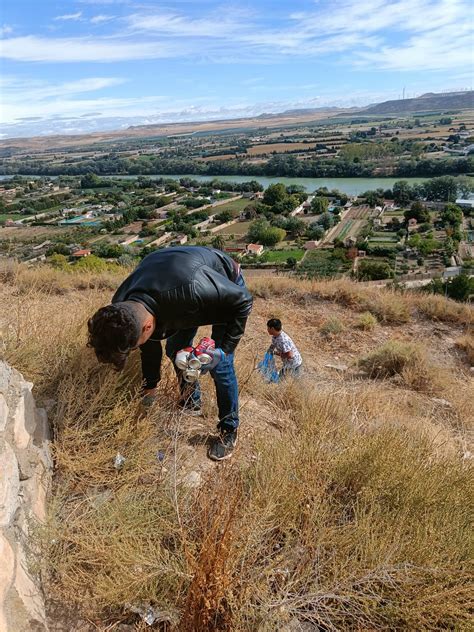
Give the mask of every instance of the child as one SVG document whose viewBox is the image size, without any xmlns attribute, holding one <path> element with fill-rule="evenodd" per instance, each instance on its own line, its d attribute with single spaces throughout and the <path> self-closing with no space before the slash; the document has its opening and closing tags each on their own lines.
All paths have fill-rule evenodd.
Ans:
<svg viewBox="0 0 474 632">
<path fill-rule="evenodd" d="M 302 364 L 302 358 L 296 346 L 293 341 L 282 329 L 282 324 L 279 319 L 273 318 L 267 322 L 267 328 L 268 332 L 272 337 L 272 342 L 267 352 L 281 356 L 283 365 L 279 373 L 281 378 L 288 376 L 297 377 L 301 374 Z"/>
</svg>

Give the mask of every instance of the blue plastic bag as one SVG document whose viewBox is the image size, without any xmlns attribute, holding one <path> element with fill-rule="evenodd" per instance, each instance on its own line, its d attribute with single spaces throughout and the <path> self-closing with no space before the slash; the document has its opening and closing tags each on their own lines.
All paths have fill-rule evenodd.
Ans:
<svg viewBox="0 0 474 632">
<path fill-rule="evenodd" d="M 276 369 L 276 365 L 275 360 L 273 354 L 266 352 L 264 358 L 258 365 L 258 369 L 263 376 L 266 382 L 271 383 L 275 383 L 279 382 L 280 378 L 278 370 Z"/>
</svg>

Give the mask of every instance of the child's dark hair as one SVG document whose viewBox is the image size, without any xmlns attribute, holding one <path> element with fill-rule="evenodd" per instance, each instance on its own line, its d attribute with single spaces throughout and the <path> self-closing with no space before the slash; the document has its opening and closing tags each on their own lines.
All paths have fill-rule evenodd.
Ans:
<svg viewBox="0 0 474 632">
<path fill-rule="evenodd" d="M 273 329 L 277 331 L 281 331 L 282 327 L 281 319 L 273 318 L 267 321 L 267 327 Z"/>
</svg>

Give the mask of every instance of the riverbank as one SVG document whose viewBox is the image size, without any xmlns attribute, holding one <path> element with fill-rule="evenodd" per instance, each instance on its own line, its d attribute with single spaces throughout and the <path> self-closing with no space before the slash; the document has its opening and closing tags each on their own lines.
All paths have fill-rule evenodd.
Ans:
<svg viewBox="0 0 474 632">
<path fill-rule="evenodd" d="M 152 180 L 156 180 L 162 178 L 179 180 L 181 178 L 189 178 L 201 182 L 209 182 L 216 179 L 222 182 L 230 182 L 239 183 L 253 180 L 258 182 L 265 188 L 272 184 L 282 183 L 286 186 L 295 185 L 303 186 L 307 192 L 311 192 L 321 187 L 338 190 L 349 195 L 358 195 L 368 190 L 374 190 L 379 188 L 390 189 L 395 182 L 402 180 L 408 181 L 411 185 L 425 182 L 431 178 L 424 177 L 409 177 L 405 178 L 383 177 L 343 178 L 299 178 L 271 176 L 241 176 L 237 175 L 209 176 L 186 174 L 163 175 L 157 174 L 144 176 Z M 103 179 L 136 179 L 140 175 L 112 175 L 99 176 Z M 30 175 L 21 177 L 30 178 L 43 177 L 53 179 L 61 176 L 47 176 Z M 15 177 L 0 175 L 0 181 Z"/>
</svg>

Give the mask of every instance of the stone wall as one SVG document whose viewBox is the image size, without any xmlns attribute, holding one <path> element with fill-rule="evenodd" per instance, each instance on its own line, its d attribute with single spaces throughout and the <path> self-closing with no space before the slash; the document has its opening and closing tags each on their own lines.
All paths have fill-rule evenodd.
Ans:
<svg viewBox="0 0 474 632">
<path fill-rule="evenodd" d="M 39 579 L 32 571 L 29 536 L 34 525 L 44 521 L 46 513 L 46 498 L 51 481 L 52 465 L 49 449 L 49 430 L 45 411 L 36 407 L 31 390 L 32 384 L 24 380 L 22 375 L 0 360 L 0 632 L 47 632 L 44 600 Z"/>
</svg>

